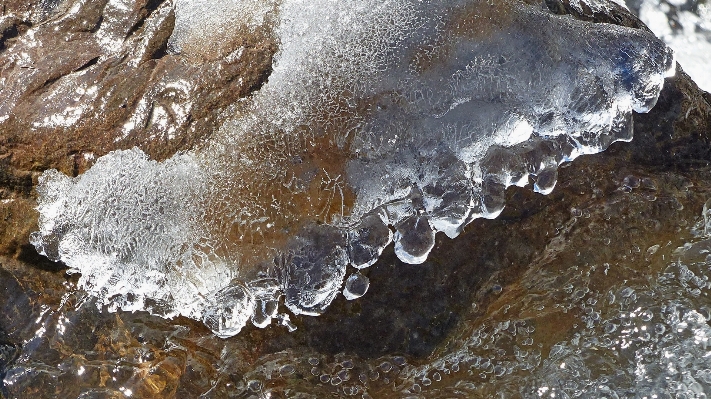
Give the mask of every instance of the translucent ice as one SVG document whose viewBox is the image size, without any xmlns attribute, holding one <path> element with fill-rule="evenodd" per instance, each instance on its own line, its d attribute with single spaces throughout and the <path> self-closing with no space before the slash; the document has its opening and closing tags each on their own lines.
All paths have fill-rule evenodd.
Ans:
<svg viewBox="0 0 711 399">
<path fill-rule="evenodd" d="M 703 90 L 711 91 L 711 74 L 708 69 L 711 64 L 711 4 L 703 0 L 618 0 L 624 4 L 642 20 L 655 34 L 666 42 L 676 52 L 678 60 L 681 66 Z"/>
<path fill-rule="evenodd" d="M 344 290 L 343 291 L 344 296 L 349 300 L 353 300 L 362 297 L 367 291 L 369 287 L 369 278 L 359 273 L 355 273 L 350 276 L 346 281 Z"/>
<path fill-rule="evenodd" d="M 136 149 L 109 153 L 84 175 L 72 179 L 50 170 L 44 174 L 39 185 L 40 230 L 31 237 L 38 250 L 82 274 L 81 286 L 112 309 L 143 309 L 166 316 L 180 314 L 203 321 L 220 336 L 235 335 L 249 319 L 260 328 L 269 324 L 281 300 L 295 314 L 320 315 L 342 289 L 348 264 L 362 269 L 373 264 L 386 246 L 394 241 L 397 255 L 408 264 L 425 262 L 438 230 L 453 238 L 475 217 L 495 217 L 503 210 L 505 187 L 532 183 L 535 190 L 546 194 L 555 187 L 557 166 L 580 155 L 600 152 L 615 141 L 632 139 L 631 111 L 645 112 L 653 106 L 673 63 L 670 51 L 650 33 L 621 27 L 577 21 L 516 0 L 482 1 L 428 1 L 402 0 L 344 2 L 284 0 L 271 12 L 246 0 L 232 4 L 252 22 L 274 35 L 280 45 L 268 83 L 251 98 L 233 105 L 233 117 L 202 147 L 157 164 Z M 208 41 L 221 15 L 231 21 L 235 13 L 207 12 L 211 24 L 191 24 L 194 15 L 187 3 L 179 2 L 173 43 L 178 51 L 195 37 Z M 351 281 L 346 296 L 365 292 L 360 281 Z"/>
</svg>

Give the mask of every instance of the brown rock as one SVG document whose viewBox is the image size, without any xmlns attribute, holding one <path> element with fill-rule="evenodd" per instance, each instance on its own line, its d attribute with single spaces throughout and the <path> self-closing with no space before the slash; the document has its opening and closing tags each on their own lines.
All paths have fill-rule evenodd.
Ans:
<svg viewBox="0 0 711 399">
<path fill-rule="evenodd" d="M 153 158 L 163 159 L 179 151 L 195 147 L 221 125 L 226 107 L 260 87 L 269 75 L 275 47 L 270 38 L 259 32 L 237 35 L 231 49 L 242 49 L 239 56 L 208 58 L 187 57 L 167 53 L 167 43 L 174 26 L 174 16 L 171 2 L 140 0 L 129 10 L 118 9 L 106 0 L 31 3 L 17 2 L 4 3 L 4 16 L 0 21 L 0 131 L 0 202 L 0 211 L 5 216 L 0 222 L 0 254 L 17 255 L 23 245 L 16 238 L 33 229 L 37 216 L 30 210 L 33 206 L 32 178 L 45 169 L 55 168 L 74 176 L 89 168 L 94 160 L 112 150 L 139 146 Z"/>
</svg>

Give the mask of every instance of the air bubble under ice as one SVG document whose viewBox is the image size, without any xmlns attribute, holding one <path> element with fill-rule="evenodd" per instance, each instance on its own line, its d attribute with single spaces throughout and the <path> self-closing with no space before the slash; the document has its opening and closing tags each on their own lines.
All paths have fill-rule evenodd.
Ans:
<svg viewBox="0 0 711 399">
<path fill-rule="evenodd" d="M 673 69 L 673 56 L 664 44 L 646 31 L 574 20 L 516 0 L 480 1 L 369 1 L 284 0 L 269 11 L 246 0 L 235 3 L 237 11 L 259 13 L 243 19 L 248 24 L 263 24 L 279 45 L 268 82 L 252 97 L 231 107 L 231 118 L 203 146 L 160 163 L 151 161 L 138 149 L 110 152 L 86 173 L 72 179 L 52 170 L 44 173 L 38 186 L 40 223 L 31 240 L 41 253 L 66 263 L 73 272 L 81 273 L 80 285 L 110 309 L 143 310 L 169 317 L 179 314 L 203 321 L 219 336 L 235 335 L 250 320 L 260 328 L 269 324 L 281 300 L 293 314 L 319 315 L 342 290 L 347 267 L 369 268 L 392 241 L 402 262 L 424 263 L 439 231 L 453 238 L 475 217 L 495 218 L 503 209 L 505 187 L 530 185 L 543 195 L 554 189 L 558 166 L 581 155 L 601 152 L 613 142 L 632 139 L 631 111 L 646 112 L 655 104 L 665 78 Z M 216 40 L 210 26 L 220 26 L 220 12 L 205 13 L 217 23 L 192 24 L 190 7 L 178 8 L 174 40 Z"/>
</svg>

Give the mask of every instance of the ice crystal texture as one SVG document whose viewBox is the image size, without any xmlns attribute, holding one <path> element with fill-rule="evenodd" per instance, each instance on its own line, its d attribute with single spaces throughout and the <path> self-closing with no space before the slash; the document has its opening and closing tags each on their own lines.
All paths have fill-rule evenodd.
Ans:
<svg viewBox="0 0 711 399">
<path fill-rule="evenodd" d="M 147 310 L 165 316 L 183 315 L 203 321 L 219 336 L 236 335 L 249 319 L 260 328 L 269 324 L 272 318 L 288 319 L 277 311 L 281 299 L 294 314 L 320 315 L 340 291 L 352 300 L 367 291 L 367 277 L 352 274 L 342 291 L 350 265 L 361 269 L 371 265 L 393 240 L 398 257 L 406 263 L 424 263 L 439 231 L 453 238 L 474 218 L 495 218 L 503 209 L 505 187 L 532 183 L 534 190 L 547 195 L 555 186 L 558 166 L 580 155 L 601 152 L 613 142 L 632 139 L 631 111 L 646 112 L 654 105 L 674 59 L 664 44 L 647 32 L 609 25 L 583 22 L 513 0 L 428 2 L 405 0 L 342 2 L 285 0 L 271 10 L 245 1 L 236 3 L 234 10 L 255 14 L 243 19 L 246 29 L 268 29 L 281 43 L 269 81 L 250 99 L 233 105 L 233 116 L 203 147 L 160 163 L 148 160 L 139 149 L 109 153 L 84 175 L 71 179 L 55 171 L 45 172 L 39 186 L 40 230 L 30 238 L 39 251 L 81 273 L 80 285 L 111 309 Z M 189 42 L 217 40 L 213 32 L 202 32 L 200 27 L 218 26 L 235 13 L 213 11 L 200 17 L 216 21 L 192 26 L 190 6 L 178 4 L 173 51 Z"/>
</svg>

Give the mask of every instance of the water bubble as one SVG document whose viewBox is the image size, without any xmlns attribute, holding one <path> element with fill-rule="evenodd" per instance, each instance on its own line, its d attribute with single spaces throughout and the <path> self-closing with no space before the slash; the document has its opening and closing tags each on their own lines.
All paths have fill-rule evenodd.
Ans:
<svg viewBox="0 0 711 399">
<path fill-rule="evenodd" d="M 662 333 L 663 335 L 666 330 L 666 327 L 662 324 L 660 323 L 658 323 L 655 325 L 654 332 L 661 335 Z"/>
<path fill-rule="evenodd" d="M 347 381 L 350 379 L 350 375 L 347 370 L 341 370 L 337 373 L 337 377 L 341 380 L 343 381 Z"/>
<path fill-rule="evenodd" d="M 379 367 L 382 371 L 386 373 L 390 372 L 393 368 L 392 364 L 386 361 L 384 362 L 382 362 Z"/>
<path fill-rule="evenodd" d="M 641 187 L 647 190 L 654 191 L 658 189 L 656 182 L 652 179 L 647 177 L 641 179 L 640 184 Z"/>
<path fill-rule="evenodd" d="M 637 177 L 633 175 L 629 175 L 624 178 L 622 182 L 622 186 L 630 191 L 633 189 L 638 188 L 640 185 L 640 179 Z"/>
<path fill-rule="evenodd" d="M 295 369 L 294 366 L 290 365 L 285 365 L 281 367 L 279 371 L 280 375 L 285 377 L 291 375 L 295 373 Z"/>
<path fill-rule="evenodd" d="M 258 392 L 262 390 L 263 386 L 262 382 L 258 380 L 252 380 L 247 383 L 247 385 L 248 389 L 253 392 Z"/>
</svg>

